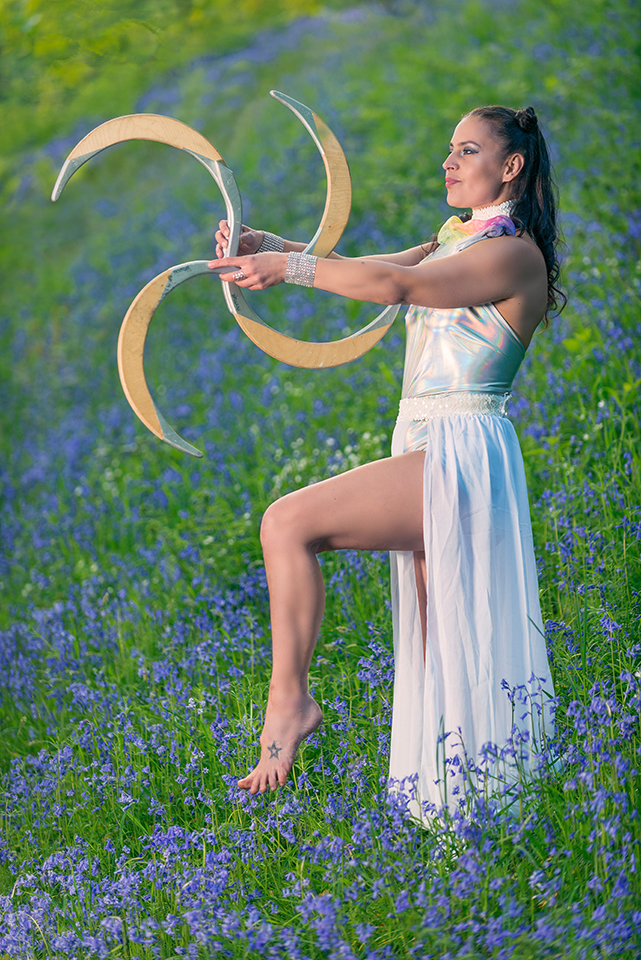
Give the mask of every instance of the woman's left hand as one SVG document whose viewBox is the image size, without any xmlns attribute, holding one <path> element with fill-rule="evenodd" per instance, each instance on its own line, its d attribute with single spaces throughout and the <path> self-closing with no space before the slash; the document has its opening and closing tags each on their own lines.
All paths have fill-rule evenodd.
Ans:
<svg viewBox="0 0 641 960">
<path fill-rule="evenodd" d="M 284 281 L 287 263 L 287 254 L 267 252 L 250 256 L 216 259 L 209 262 L 208 266 L 216 271 L 222 280 L 235 283 L 240 287 L 252 290 L 261 290 Z M 221 268 L 228 268 L 223 271 Z"/>
</svg>

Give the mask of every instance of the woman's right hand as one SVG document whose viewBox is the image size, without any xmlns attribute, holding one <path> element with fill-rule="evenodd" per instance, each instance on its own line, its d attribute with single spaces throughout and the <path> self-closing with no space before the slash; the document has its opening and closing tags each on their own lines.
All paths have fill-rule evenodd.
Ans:
<svg viewBox="0 0 641 960">
<path fill-rule="evenodd" d="M 260 247 L 264 238 L 264 231 L 257 231 L 243 224 L 241 230 L 238 250 L 236 256 L 246 256 L 255 254 Z M 216 255 L 219 259 L 224 258 L 227 254 L 228 239 L 230 234 L 229 223 L 225 220 L 219 221 L 219 228 L 215 235 L 216 243 Z"/>
</svg>

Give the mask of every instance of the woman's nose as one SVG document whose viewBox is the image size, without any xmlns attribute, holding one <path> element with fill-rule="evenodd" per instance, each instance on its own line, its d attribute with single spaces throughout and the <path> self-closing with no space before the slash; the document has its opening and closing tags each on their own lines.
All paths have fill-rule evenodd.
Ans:
<svg viewBox="0 0 641 960">
<path fill-rule="evenodd" d="M 447 170 L 448 168 L 452 168 L 456 166 L 454 156 L 451 152 L 442 165 L 443 169 Z"/>
</svg>

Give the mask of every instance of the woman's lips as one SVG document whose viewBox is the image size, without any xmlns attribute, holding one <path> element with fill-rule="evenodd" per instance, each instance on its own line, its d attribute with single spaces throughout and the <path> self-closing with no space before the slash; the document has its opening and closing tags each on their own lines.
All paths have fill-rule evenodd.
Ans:
<svg viewBox="0 0 641 960">
<path fill-rule="evenodd" d="M 446 187 L 449 187 L 459 182 L 460 181 L 450 178 L 445 178 L 445 183 Z"/>
</svg>

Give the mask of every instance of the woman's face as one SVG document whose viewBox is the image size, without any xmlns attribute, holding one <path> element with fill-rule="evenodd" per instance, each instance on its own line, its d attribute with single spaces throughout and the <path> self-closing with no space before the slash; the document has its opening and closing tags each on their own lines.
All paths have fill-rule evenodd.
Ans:
<svg viewBox="0 0 641 960">
<path fill-rule="evenodd" d="M 448 204 L 461 208 L 469 207 L 476 208 L 499 203 L 510 198 L 512 190 L 512 183 L 522 168 L 524 159 L 520 154 L 504 157 L 499 143 L 493 138 L 491 125 L 479 117 L 470 116 L 464 118 L 455 129 L 450 147 L 450 153 L 443 164 Z"/>
</svg>

